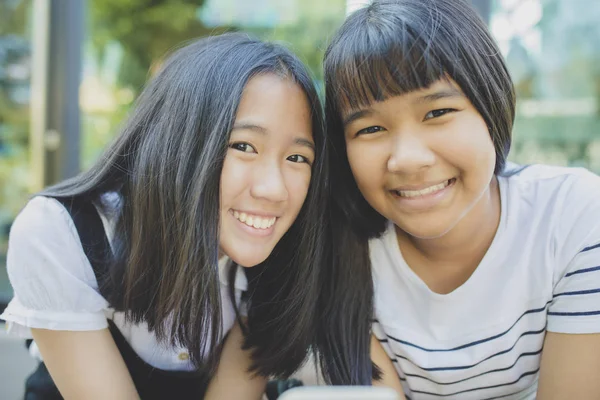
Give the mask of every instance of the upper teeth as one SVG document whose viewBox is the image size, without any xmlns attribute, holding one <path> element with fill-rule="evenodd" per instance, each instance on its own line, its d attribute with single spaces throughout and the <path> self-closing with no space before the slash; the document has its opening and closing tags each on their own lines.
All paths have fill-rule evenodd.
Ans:
<svg viewBox="0 0 600 400">
<path fill-rule="evenodd" d="M 402 197 L 412 197 L 423 196 L 432 193 L 436 192 L 443 189 L 448 186 L 450 181 L 448 180 L 444 182 L 436 185 L 435 185 L 419 190 L 397 190 L 396 192 Z"/>
<path fill-rule="evenodd" d="M 266 229 L 271 227 L 275 222 L 277 218 L 276 217 L 266 218 L 254 215 L 250 215 L 243 212 L 233 211 L 233 214 L 235 218 L 247 225 L 253 227 L 257 229 Z"/>
</svg>

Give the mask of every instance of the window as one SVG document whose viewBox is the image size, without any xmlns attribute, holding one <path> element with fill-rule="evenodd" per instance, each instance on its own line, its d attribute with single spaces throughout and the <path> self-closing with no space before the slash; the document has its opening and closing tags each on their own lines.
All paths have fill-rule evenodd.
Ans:
<svg viewBox="0 0 600 400">
<path fill-rule="evenodd" d="M 494 0 L 489 27 L 499 43 L 506 59 L 517 90 L 517 114 L 513 136 L 513 144 L 510 159 L 520 163 L 544 163 L 557 165 L 582 166 L 600 174 L 600 48 L 597 44 L 600 40 L 600 3 L 594 0 Z"/>
<path fill-rule="evenodd" d="M 31 0 L 9 0 L 0 2 L 0 304 L 8 301 L 12 296 L 12 290 L 8 281 L 5 265 L 8 234 L 12 220 L 23 206 L 28 196 L 30 180 L 29 169 L 29 114 L 30 92 L 29 88 L 31 67 L 31 23 L 30 18 Z"/>
</svg>

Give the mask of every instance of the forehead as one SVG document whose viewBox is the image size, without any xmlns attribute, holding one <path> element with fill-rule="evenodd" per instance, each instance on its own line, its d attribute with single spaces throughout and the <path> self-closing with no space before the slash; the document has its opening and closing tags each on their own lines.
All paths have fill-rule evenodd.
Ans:
<svg viewBox="0 0 600 400">
<path fill-rule="evenodd" d="M 286 76 L 273 73 L 261 73 L 250 78 L 243 89 L 240 105 L 243 103 L 250 103 L 253 98 L 268 98 L 272 96 L 279 96 L 282 92 L 286 92 L 286 94 L 294 93 L 306 98 L 304 91 L 292 77 L 285 75 Z"/>
<path fill-rule="evenodd" d="M 312 137 L 312 113 L 306 93 L 295 81 L 290 78 L 272 74 L 261 74 L 250 79 L 243 91 L 234 122 L 234 131 L 243 129 L 272 136 L 282 137 L 291 135 Z"/>
<path fill-rule="evenodd" d="M 308 98 L 305 92 L 298 83 L 289 77 L 284 77 L 274 74 L 269 73 L 255 76 L 250 79 L 243 90 L 237 112 L 236 119 L 244 115 L 259 114 L 265 114 L 274 117 L 278 116 L 284 111 L 288 112 L 293 111 L 295 115 L 299 114 L 304 117 L 310 117 L 311 111 Z"/>
</svg>

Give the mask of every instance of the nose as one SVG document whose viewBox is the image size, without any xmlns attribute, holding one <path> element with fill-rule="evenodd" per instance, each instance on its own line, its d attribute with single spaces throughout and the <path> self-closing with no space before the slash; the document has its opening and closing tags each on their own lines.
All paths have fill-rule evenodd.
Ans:
<svg viewBox="0 0 600 400">
<path fill-rule="evenodd" d="M 251 188 L 251 194 L 254 198 L 267 200 L 273 202 L 282 202 L 288 199 L 288 191 L 285 182 L 284 176 L 280 167 L 277 163 L 272 162 L 270 163 L 265 163 L 256 169 L 253 178 L 253 182 Z"/>
<path fill-rule="evenodd" d="M 391 148 L 391 153 L 387 163 L 387 167 L 390 172 L 416 173 L 433 165 L 436 160 L 435 154 L 424 140 L 415 134 L 400 134 L 398 133 L 393 136 L 393 144 Z"/>
</svg>

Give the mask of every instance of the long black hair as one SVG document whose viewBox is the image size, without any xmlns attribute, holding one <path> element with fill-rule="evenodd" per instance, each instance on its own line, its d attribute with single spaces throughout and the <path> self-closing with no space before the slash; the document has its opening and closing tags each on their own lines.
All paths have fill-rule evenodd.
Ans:
<svg viewBox="0 0 600 400">
<path fill-rule="evenodd" d="M 261 272 L 249 281 L 250 302 L 248 312 L 247 346 L 253 349 L 254 370 L 263 375 L 288 376 L 301 365 L 313 340 L 319 269 L 322 265 L 324 237 L 319 225 L 325 212 L 327 167 L 321 104 L 308 71 L 292 53 L 280 45 L 264 43 L 239 32 L 197 40 L 177 50 L 162 64 L 158 73 L 145 87 L 121 133 L 97 163 L 89 170 L 42 193 L 57 197 L 81 197 L 102 206 L 103 193 L 118 192 L 120 199 L 107 286 L 111 288 L 108 298 L 109 304 L 135 323 L 146 322 L 159 339 L 188 348 L 194 365 L 213 371 L 218 360 L 221 335 L 221 305 L 218 272 L 220 177 L 231 131 L 244 87 L 253 76 L 271 73 L 292 80 L 303 90 L 311 107 L 312 126 L 316 152 L 308 194 L 297 219 L 265 262 L 256 267 Z"/>
<path fill-rule="evenodd" d="M 374 0 L 370 5 L 351 14 L 333 37 L 325 55 L 324 66 L 327 126 L 330 142 L 330 163 L 332 200 L 331 213 L 335 218 L 332 224 L 333 259 L 328 280 L 332 286 L 328 296 L 335 298 L 343 305 L 326 310 L 326 318 L 332 326 L 340 329 L 324 346 L 342 352 L 354 351 L 350 358 L 340 358 L 339 365 L 345 373 L 337 378 L 342 381 L 369 383 L 371 366 L 368 361 L 369 331 L 373 310 L 373 292 L 368 245 L 368 240 L 382 234 L 386 227 L 385 218 L 375 211 L 362 196 L 356 184 L 348 161 L 341 113 L 350 109 L 358 109 L 388 98 L 427 87 L 438 80 L 450 78 L 456 82 L 486 122 L 496 153 L 495 174 L 501 173 L 504 169 L 511 141 L 511 134 L 515 111 L 515 93 L 507 68 L 498 48 L 483 22 L 472 7 L 465 0 Z M 327 308 L 335 305 L 329 300 L 323 300 Z M 335 343 L 335 336 L 343 338 L 342 343 Z M 323 330 L 322 340 L 329 333 Z"/>
</svg>

